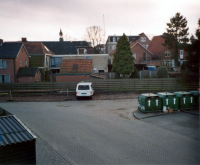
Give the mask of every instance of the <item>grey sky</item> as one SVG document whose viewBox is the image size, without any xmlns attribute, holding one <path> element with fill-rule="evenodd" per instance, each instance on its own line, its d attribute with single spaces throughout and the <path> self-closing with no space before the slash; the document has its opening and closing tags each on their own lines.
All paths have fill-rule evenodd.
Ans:
<svg viewBox="0 0 200 165">
<path fill-rule="evenodd" d="M 167 25 L 166 25 L 175 14 L 179 12 L 187 19 L 190 35 L 194 33 L 197 26 L 197 22 L 200 17 L 200 0 L 169 0 L 165 1 L 161 0 L 0 0 L 0 38 L 6 41 L 14 41 L 21 40 L 22 37 L 27 37 L 28 41 L 58 41 L 60 28 L 62 29 L 64 36 L 67 34 L 76 39 L 81 41 L 87 27 L 95 25 L 104 28 L 103 21 L 103 14 L 105 19 L 105 25 L 106 39 L 108 35 L 121 35 L 124 33 L 127 35 L 137 35 L 142 32 L 153 35 L 160 35 L 166 31 Z"/>
</svg>

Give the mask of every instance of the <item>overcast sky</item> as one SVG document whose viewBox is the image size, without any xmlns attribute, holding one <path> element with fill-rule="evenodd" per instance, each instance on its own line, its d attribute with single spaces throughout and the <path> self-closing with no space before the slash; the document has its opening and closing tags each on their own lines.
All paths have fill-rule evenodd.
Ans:
<svg viewBox="0 0 200 165">
<path fill-rule="evenodd" d="M 166 23 L 170 22 L 170 18 L 174 16 L 178 11 L 186 18 L 188 22 L 189 31 L 190 35 L 194 33 L 197 26 L 197 22 L 200 17 L 200 0 L 0 0 L 0 38 L 6 41 L 16 41 L 21 40 L 22 37 L 26 37 L 28 41 L 58 41 L 60 28 L 61 28 L 65 37 L 66 34 L 70 35 L 73 39 L 79 40 L 83 40 L 83 36 L 87 27 L 92 26 L 99 26 L 104 30 L 103 16 L 104 14 L 105 26 L 106 39 L 108 35 L 121 35 L 124 33 L 127 35 L 137 35 L 143 32 L 152 36 L 160 35 L 165 32 L 167 27 Z"/>
</svg>

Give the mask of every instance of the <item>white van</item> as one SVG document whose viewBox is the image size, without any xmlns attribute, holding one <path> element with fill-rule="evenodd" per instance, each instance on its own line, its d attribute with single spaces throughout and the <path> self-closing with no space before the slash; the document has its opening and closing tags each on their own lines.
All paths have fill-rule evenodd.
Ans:
<svg viewBox="0 0 200 165">
<path fill-rule="evenodd" d="M 92 97 L 94 93 L 94 91 L 92 87 L 92 83 L 90 82 L 80 82 L 82 83 L 78 83 L 76 89 L 76 96 L 78 100 L 80 96 L 81 97 L 88 97 L 92 98 Z"/>
</svg>

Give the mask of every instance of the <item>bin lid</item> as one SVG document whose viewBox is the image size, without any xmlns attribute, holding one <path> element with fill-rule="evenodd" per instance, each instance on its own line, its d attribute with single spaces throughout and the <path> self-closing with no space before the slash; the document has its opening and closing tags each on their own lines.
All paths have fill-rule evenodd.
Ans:
<svg viewBox="0 0 200 165">
<path fill-rule="evenodd" d="M 142 95 L 138 96 L 144 99 L 154 97 L 158 97 L 158 95 L 151 93 L 143 93 L 145 94 L 140 94 Z"/>
<path fill-rule="evenodd" d="M 199 91 L 188 91 L 194 95 L 199 95 Z"/>
<path fill-rule="evenodd" d="M 191 95 L 191 93 L 190 92 L 180 91 L 179 92 L 175 92 L 173 93 L 180 97 L 184 95 Z"/>
<path fill-rule="evenodd" d="M 175 96 L 175 94 L 174 93 L 166 92 L 161 92 L 156 94 L 159 95 L 161 97 L 171 96 Z"/>
</svg>

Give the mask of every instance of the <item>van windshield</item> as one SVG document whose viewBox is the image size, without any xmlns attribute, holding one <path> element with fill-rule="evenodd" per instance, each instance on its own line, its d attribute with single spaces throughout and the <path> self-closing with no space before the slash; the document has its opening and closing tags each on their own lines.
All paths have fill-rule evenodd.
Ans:
<svg viewBox="0 0 200 165">
<path fill-rule="evenodd" d="M 79 85 L 78 88 L 78 90 L 89 90 L 89 85 Z"/>
</svg>

